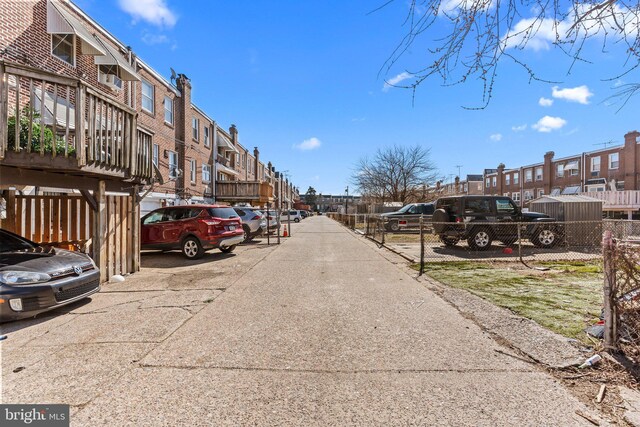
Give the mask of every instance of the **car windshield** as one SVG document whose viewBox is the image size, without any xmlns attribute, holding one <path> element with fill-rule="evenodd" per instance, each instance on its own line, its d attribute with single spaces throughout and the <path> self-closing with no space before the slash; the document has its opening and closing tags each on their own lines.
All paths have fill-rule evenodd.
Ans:
<svg viewBox="0 0 640 427">
<path fill-rule="evenodd" d="M 27 250 L 35 248 L 36 246 L 25 240 L 7 233 L 0 230 L 0 253 L 6 252 L 10 252 L 23 250 Z"/>
<path fill-rule="evenodd" d="M 224 219 L 237 218 L 239 217 L 235 210 L 233 208 L 229 207 L 223 207 L 221 208 L 209 208 L 207 209 L 209 213 L 212 217 Z"/>
</svg>

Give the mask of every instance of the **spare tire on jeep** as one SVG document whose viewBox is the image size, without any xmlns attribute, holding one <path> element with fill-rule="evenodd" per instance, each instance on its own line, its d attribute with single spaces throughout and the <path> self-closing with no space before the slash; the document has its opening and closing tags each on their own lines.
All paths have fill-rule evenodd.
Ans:
<svg viewBox="0 0 640 427">
<path fill-rule="evenodd" d="M 445 232 L 447 228 L 447 224 L 446 223 L 450 222 L 450 215 L 443 209 L 436 209 L 432 216 L 432 222 L 435 233 L 439 234 Z"/>
</svg>

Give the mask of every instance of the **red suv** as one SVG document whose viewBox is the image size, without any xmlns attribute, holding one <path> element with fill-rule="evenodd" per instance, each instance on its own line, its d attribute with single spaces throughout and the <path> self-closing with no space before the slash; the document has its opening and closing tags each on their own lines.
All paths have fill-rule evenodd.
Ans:
<svg viewBox="0 0 640 427">
<path fill-rule="evenodd" d="M 142 218 L 141 237 L 141 249 L 159 249 L 164 250 L 181 249 L 185 257 L 189 259 L 196 259 L 202 257 L 207 249 L 219 248 L 223 253 L 231 253 L 244 238 L 241 220 L 233 208 L 227 206 L 209 205 L 186 205 L 169 207 L 154 210 Z"/>
</svg>

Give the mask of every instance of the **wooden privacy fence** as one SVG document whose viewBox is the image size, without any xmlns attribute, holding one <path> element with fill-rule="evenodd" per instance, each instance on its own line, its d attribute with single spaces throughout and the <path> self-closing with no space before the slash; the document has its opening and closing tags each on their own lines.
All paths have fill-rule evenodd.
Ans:
<svg viewBox="0 0 640 427">
<path fill-rule="evenodd" d="M 88 244 L 88 253 L 93 256 L 93 247 L 90 243 L 94 235 L 94 211 L 83 196 L 17 196 L 7 198 L 7 217 L 0 222 L 1 227 L 41 244 L 50 244 L 56 246 L 75 246 L 80 248 Z M 106 234 L 104 238 L 106 249 L 106 259 L 100 261 L 106 269 L 106 280 L 114 275 L 134 272 L 137 246 L 134 242 L 132 223 L 139 220 L 137 210 L 133 209 L 133 201 L 131 196 L 116 196 L 108 195 L 106 199 Z"/>
</svg>

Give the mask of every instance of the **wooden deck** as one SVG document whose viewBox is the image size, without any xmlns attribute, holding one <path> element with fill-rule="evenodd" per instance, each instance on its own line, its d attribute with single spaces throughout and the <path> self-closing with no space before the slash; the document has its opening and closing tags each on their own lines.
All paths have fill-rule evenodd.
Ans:
<svg viewBox="0 0 640 427">
<path fill-rule="evenodd" d="M 580 194 L 595 198 L 603 201 L 603 210 L 620 211 L 631 211 L 640 210 L 640 191 L 634 190 L 623 190 L 619 191 L 586 192 Z"/>
</svg>

